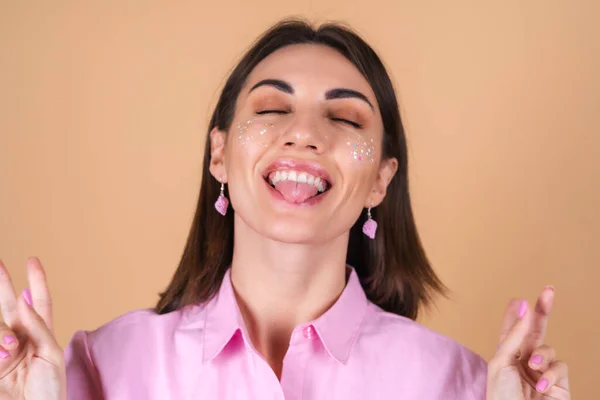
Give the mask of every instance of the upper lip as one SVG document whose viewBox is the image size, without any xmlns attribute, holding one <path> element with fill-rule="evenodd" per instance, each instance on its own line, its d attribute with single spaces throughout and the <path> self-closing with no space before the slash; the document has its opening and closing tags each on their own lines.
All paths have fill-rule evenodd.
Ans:
<svg viewBox="0 0 600 400">
<path fill-rule="evenodd" d="M 267 166 L 262 172 L 263 178 L 268 179 L 270 173 L 277 171 L 292 170 L 306 172 L 327 182 L 328 186 L 332 186 L 332 179 L 328 172 L 322 166 L 315 162 L 305 161 L 293 159 L 278 159 Z"/>
</svg>

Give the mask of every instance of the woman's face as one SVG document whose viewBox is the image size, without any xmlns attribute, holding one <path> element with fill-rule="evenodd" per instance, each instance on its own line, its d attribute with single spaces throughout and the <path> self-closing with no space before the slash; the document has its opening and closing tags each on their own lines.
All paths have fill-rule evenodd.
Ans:
<svg viewBox="0 0 600 400">
<path fill-rule="evenodd" d="M 227 183 L 231 204 L 236 214 L 236 223 L 244 223 L 257 232 L 273 240 L 290 243 L 321 243 L 348 232 L 359 216 L 364 207 L 377 206 L 383 198 L 387 186 L 397 168 L 396 159 L 381 160 L 383 127 L 378 105 L 370 85 L 352 63 L 333 49 L 323 46 L 302 44 L 285 47 L 275 52 L 258 64 L 249 76 L 237 100 L 234 119 L 229 132 L 214 130 L 211 134 L 211 172 L 216 179 Z"/>
</svg>

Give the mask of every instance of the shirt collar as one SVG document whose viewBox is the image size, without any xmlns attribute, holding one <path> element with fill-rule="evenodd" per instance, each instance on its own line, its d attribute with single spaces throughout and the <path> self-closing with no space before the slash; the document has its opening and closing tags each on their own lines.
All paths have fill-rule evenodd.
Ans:
<svg viewBox="0 0 600 400">
<path fill-rule="evenodd" d="M 331 308 L 318 318 L 313 321 L 313 325 L 326 349 L 331 356 L 338 361 L 345 364 L 349 357 L 352 346 L 357 338 L 368 308 L 368 301 L 358 277 L 355 271 L 352 267 L 347 267 L 350 273 L 347 283 L 341 295 Z"/>
<path fill-rule="evenodd" d="M 204 362 L 213 360 L 227 345 L 238 331 L 243 331 L 244 335 L 244 339 L 248 337 L 245 333 L 245 326 L 235 296 L 230 277 L 230 269 L 228 269 L 225 274 L 220 288 L 216 296 L 207 303 L 204 315 L 205 319 L 204 324 L 204 342 L 203 360 Z"/>
<path fill-rule="evenodd" d="M 303 325 L 313 325 L 326 350 L 331 357 L 343 364 L 347 362 L 352 346 L 358 335 L 368 308 L 368 301 L 355 270 L 351 267 L 347 267 L 350 274 L 346 285 L 341 295 L 331 308 L 318 318 L 313 321 Z M 220 288 L 216 296 L 206 304 L 204 315 L 204 341 L 203 362 L 213 360 L 227 345 L 238 331 L 243 332 L 244 342 L 248 338 L 246 330 L 235 296 L 231 281 L 230 268 L 226 273 Z"/>
</svg>

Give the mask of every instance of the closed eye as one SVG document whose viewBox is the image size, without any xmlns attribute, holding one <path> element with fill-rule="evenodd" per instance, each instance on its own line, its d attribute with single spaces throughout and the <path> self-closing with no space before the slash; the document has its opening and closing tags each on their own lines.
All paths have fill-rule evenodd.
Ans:
<svg viewBox="0 0 600 400">
<path fill-rule="evenodd" d="M 260 115 L 269 114 L 286 114 L 289 112 L 285 110 L 278 110 L 274 109 L 272 110 L 268 109 L 266 110 L 257 111 L 256 114 Z"/>
<path fill-rule="evenodd" d="M 356 122 L 349 120 L 341 118 L 337 118 L 333 117 L 330 119 L 333 121 L 340 122 L 353 126 L 353 127 L 358 129 L 362 128 L 362 125 Z"/>
<path fill-rule="evenodd" d="M 342 118 L 331 117 L 330 119 L 333 121 L 344 123 L 349 125 L 355 128 L 360 129 L 362 128 L 362 125 L 354 121 L 349 120 Z M 273 114 L 277 114 L 284 115 L 289 113 L 289 111 L 284 110 L 270 109 L 266 110 L 257 111 L 256 114 L 258 115 Z"/>
</svg>

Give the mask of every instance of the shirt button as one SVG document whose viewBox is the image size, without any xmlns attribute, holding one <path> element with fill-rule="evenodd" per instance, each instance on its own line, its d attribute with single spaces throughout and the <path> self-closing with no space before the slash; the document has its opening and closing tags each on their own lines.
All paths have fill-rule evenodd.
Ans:
<svg viewBox="0 0 600 400">
<path fill-rule="evenodd" d="M 316 335 L 316 333 L 314 327 L 311 325 L 306 327 L 303 330 L 303 334 L 306 339 L 311 339 L 315 337 Z"/>
</svg>

